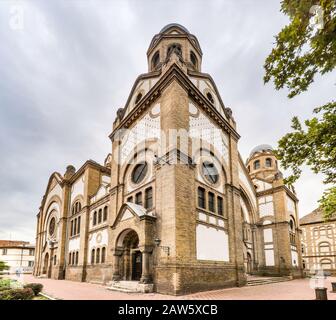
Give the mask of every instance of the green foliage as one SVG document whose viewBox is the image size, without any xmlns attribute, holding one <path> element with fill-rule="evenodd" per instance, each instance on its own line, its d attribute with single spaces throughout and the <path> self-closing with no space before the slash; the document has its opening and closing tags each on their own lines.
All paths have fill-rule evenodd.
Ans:
<svg viewBox="0 0 336 320">
<path fill-rule="evenodd" d="M 290 17 L 290 23 L 282 29 L 276 37 L 276 44 L 267 58 L 264 65 L 265 71 L 264 82 L 273 81 L 277 90 L 286 87 L 289 89 L 289 97 L 293 97 L 298 94 L 306 90 L 313 81 L 316 73 L 324 74 L 333 70 L 336 66 L 336 0 L 283 0 L 281 3 L 281 11 Z M 313 5 L 318 5 L 322 7 L 323 11 L 323 20 L 324 24 L 323 29 L 316 31 L 310 21 L 312 17 L 310 10 Z"/>
<path fill-rule="evenodd" d="M 25 285 L 24 284 L 24 288 L 31 288 L 33 291 L 36 297 L 42 290 L 43 288 L 43 285 L 39 283 L 30 283 Z"/>
<path fill-rule="evenodd" d="M 305 129 L 296 116 L 292 120 L 292 128 L 294 131 L 287 134 L 279 140 L 278 148 L 276 154 L 285 169 L 291 169 L 293 174 L 284 180 L 289 184 L 293 183 L 301 176 L 301 167 L 308 164 L 315 173 L 323 173 L 325 177 L 324 183 L 329 184 L 336 184 L 336 103 L 332 102 L 314 110 L 316 116 L 311 119 L 304 122 Z M 334 187 L 326 191 L 320 202 L 328 219 L 336 210 L 336 188 Z"/>
<path fill-rule="evenodd" d="M 0 262 L 0 272 L 4 271 L 9 269 L 9 265 L 8 267 L 5 262 L 1 261 Z"/>
<path fill-rule="evenodd" d="M 281 5 L 281 11 L 289 17 L 290 23 L 282 29 L 276 37 L 276 44 L 264 64 L 265 71 L 264 82 L 273 81 L 277 90 L 285 87 L 289 89 L 288 97 L 291 98 L 307 90 L 317 73 L 322 75 L 333 70 L 336 66 L 336 0 L 282 0 Z M 336 211 L 336 153 L 336 102 L 331 102 L 314 110 L 315 117 L 304 122 L 305 128 L 296 116 L 292 120 L 292 131 L 280 139 L 276 153 L 284 169 L 292 169 L 292 175 L 285 179 L 288 184 L 292 184 L 300 177 L 302 165 L 308 165 L 316 173 L 321 173 L 325 175 L 324 183 L 334 185 L 327 190 L 319 201 L 326 218 L 330 218 Z M 323 29 L 315 29 L 311 22 L 312 16 L 310 11 L 313 5 L 319 5 L 323 12 Z"/>
<path fill-rule="evenodd" d="M 0 288 L 6 287 L 10 287 L 11 286 L 11 282 L 13 282 L 9 279 L 1 279 L 0 282 Z"/>
<path fill-rule="evenodd" d="M 30 288 L 26 288 L 24 289 L 13 289 L 7 290 L 0 292 L 0 300 L 29 300 L 33 299 L 34 295 L 34 293 L 32 289 Z"/>
<path fill-rule="evenodd" d="M 326 219 L 328 219 L 332 217 L 332 216 L 336 214 L 336 187 L 333 187 L 325 191 L 323 196 L 319 201 L 324 212 L 324 215 Z"/>
</svg>

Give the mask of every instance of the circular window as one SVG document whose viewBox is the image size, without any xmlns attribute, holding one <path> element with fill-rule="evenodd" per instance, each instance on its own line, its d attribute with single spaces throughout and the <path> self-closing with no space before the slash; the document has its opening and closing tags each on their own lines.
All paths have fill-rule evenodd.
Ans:
<svg viewBox="0 0 336 320">
<path fill-rule="evenodd" d="M 137 164 L 134 169 L 132 175 L 132 181 L 135 183 L 139 183 L 144 179 L 146 175 L 148 170 L 148 166 L 146 162 L 142 162 L 138 164 Z"/>
<path fill-rule="evenodd" d="M 54 217 L 50 220 L 49 227 L 49 235 L 52 236 L 53 236 L 55 232 L 56 222 L 55 218 Z"/>
<path fill-rule="evenodd" d="M 214 164 L 210 162 L 206 161 L 204 163 L 203 161 L 202 170 L 203 174 L 207 181 L 213 184 L 217 183 L 219 179 L 219 175 L 217 170 Z"/>
</svg>

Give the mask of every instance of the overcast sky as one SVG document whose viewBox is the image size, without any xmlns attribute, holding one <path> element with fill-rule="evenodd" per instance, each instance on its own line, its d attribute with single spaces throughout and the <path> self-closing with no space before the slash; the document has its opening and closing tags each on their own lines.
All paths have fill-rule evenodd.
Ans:
<svg viewBox="0 0 336 320">
<path fill-rule="evenodd" d="M 198 38 L 203 51 L 202 71 L 211 74 L 215 81 L 225 104 L 232 109 L 241 138 L 239 144 L 241 154 L 245 160 L 253 146 L 265 143 L 275 146 L 278 139 L 290 129 L 291 118 L 296 114 L 302 119 L 308 118 L 315 107 L 332 100 L 335 89 L 334 75 L 330 74 L 314 83 L 309 91 L 292 100 L 288 100 L 286 90 L 275 91 L 272 84 L 264 85 L 262 80 L 264 60 L 272 48 L 274 37 L 288 21 L 279 11 L 280 7 L 279 0 L 164 1 L 160 0 L 114 1 L 101 0 L 9 1 L 0 0 L 0 145 L 1 155 L 0 178 L 0 239 L 35 240 L 36 215 L 50 175 L 54 170 L 63 174 L 67 165 L 71 164 L 78 168 L 89 158 L 101 163 L 112 148 L 108 137 L 117 108 L 124 106 L 130 90 L 137 76 L 147 71 L 146 51 L 153 36 L 166 24 L 176 22 L 183 25 Z M 300 216 L 307 214 L 317 206 L 317 201 L 323 191 L 322 178 L 306 170 L 296 187 L 300 202 Z M 24 21 L 17 19 L 22 12 Z"/>
</svg>

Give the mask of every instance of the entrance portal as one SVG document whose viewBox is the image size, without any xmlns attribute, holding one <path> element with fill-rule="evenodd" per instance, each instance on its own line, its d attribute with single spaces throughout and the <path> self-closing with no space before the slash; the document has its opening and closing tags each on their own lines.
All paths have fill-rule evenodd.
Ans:
<svg viewBox="0 0 336 320">
<path fill-rule="evenodd" d="M 252 273 L 252 259 L 250 254 L 248 251 L 247 256 L 247 273 L 250 274 Z"/>
<path fill-rule="evenodd" d="M 44 262 L 42 272 L 42 274 L 47 274 L 48 270 L 49 262 L 49 253 L 46 253 L 44 258 Z"/>
<path fill-rule="evenodd" d="M 139 239 L 137 233 L 133 230 L 129 230 L 124 237 L 122 242 L 123 252 L 121 259 L 122 267 L 121 266 L 122 271 L 120 275 L 122 280 L 130 280 L 139 281 L 141 277 L 142 273 L 142 254 L 138 247 L 139 243 Z"/>
<path fill-rule="evenodd" d="M 142 273 L 142 253 L 138 250 L 133 253 L 132 261 L 133 259 L 132 272 L 132 280 L 140 281 L 140 280 Z"/>
</svg>

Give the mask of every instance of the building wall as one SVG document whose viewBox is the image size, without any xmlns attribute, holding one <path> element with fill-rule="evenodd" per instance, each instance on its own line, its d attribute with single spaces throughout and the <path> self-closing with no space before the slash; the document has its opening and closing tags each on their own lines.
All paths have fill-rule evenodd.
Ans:
<svg viewBox="0 0 336 320">
<path fill-rule="evenodd" d="M 34 248 L 28 249 L 30 248 L 22 248 L 0 247 L 0 261 L 4 261 L 10 268 L 9 272 L 14 274 L 19 267 L 23 272 L 27 272 L 30 273 L 33 271 L 34 263 L 34 253 L 35 249 Z"/>
<path fill-rule="evenodd" d="M 314 271 L 321 269 L 329 271 L 335 275 L 336 273 L 336 224 L 335 220 L 330 222 L 325 222 L 302 225 L 302 258 L 304 262 L 306 272 Z"/>
<path fill-rule="evenodd" d="M 56 173 L 51 176 L 38 216 L 37 237 L 37 249 L 35 274 L 60 279 L 106 283 L 115 280 L 129 280 L 134 251 L 140 251 L 142 259 L 142 273 L 140 281 L 153 281 L 156 291 L 164 293 L 178 294 L 230 286 L 240 286 L 246 284 L 246 273 L 283 275 L 300 273 L 300 237 L 295 194 L 285 187 L 279 174 L 274 156 L 273 168 L 248 171 L 238 152 L 238 136 L 234 119 L 223 103 L 211 78 L 207 75 L 195 72 L 200 69 L 201 51 L 197 49 L 198 66 L 190 68 L 189 53 L 197 47 L 197 43 L 191 41 L 189 36 L 178 36 L 176 40 L 171 35 L 154 45 L 148 54 L 149 62 L 156 51 L 160 52 L 162 67 L 161 72 L 150 69 L 153 73 L 142 76 L 137 80 L 123 110 L 119 110 L 117 117 L 113 125 L 111 158 L 103 167 L 89 160 L 77 171 L 70 165 L 63 176 Z M 203 169 L 205 162 L 211 162 L 218 172 L 218 181 L 210 181 Z M 133 175 L 135 169 L 141 162 L 147 162 L 146 173 L 141 181 L 134 182 Z M 182 55 L 173 53 L 168 57 L 167 49 L 173 42 L 182 46 Z M 147 190 L 152 190 L 152 207 L 145 208 Z M 205 207 L 199 204 L 199 187 L 204 190 Z M 269 154 L 258 153 L 255 157 L 264 162 Z M 292 214 L 296 222 L 293 230 L 288 229 Z M 170 136 L 172 128 L 177 134 L 176 139 Z M 222 213 L 218 207 L 221 198 L 223 205 Z M 106 209 L 107 218 L 99 219 Z M 51 226 L 53 217 L 56 222 L 54 230 Z M 209 204 L 214 196 L 214 208 Z M 198 138 L 200 145 L 193 143 Z"/>
</svg>

